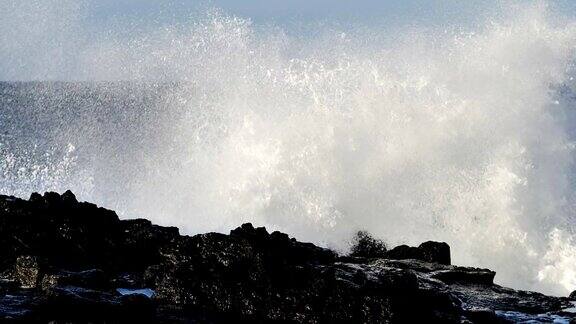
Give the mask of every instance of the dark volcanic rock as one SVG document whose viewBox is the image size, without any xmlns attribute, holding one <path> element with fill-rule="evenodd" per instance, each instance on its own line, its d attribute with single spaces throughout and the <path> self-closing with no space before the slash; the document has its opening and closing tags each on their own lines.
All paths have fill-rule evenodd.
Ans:
<svg viewBox="0 0 576 324">
<path fill-rule="evenodd" d="M 487 269 L 479 269 L 467 268 L 456 267 L 449 269 L 436 271 L 431 277 L 442 281 L 446 283 L 463 283 L 485 285 L 492 285 L 496 273 Z"/>
<path fill-rule="evenodd" d="M 0 322 L 101 322 L 220 323 L 237 322 L 322 323 L 489 323 L 501 321 L 515 314 L 535 314 L 559 311 L 570 304 L 567 299 L 509 289 L 493 284 L 494 272 L 484 269 L 450 266 L 450 248 L 446 243 L 426 242 L 417 247 L 400 246 L 388 251 L 383 243 L 362 232 L 357 237 L 351 256 L 339 257 L 333 251 L 296 240 L 281 232 L 269 232 L 264 228 L 245 224 L 226 235 L 217 233 L 181 236 L 176 228 L 156 226 L 144 219 L 119 220 L 115 213 L 88 203 L 78 202 L 70 191 L 60 195 L 56 193 L 32 194 L 28 201 L 0 195 Z"/>
<path fill-rule="evenodd" d="M 386 253 L 385 258 L 402 260 L 400 259 L 412 259 L 448 265 L 451 265 L 450 252 L 450 248 L 448 244 L 443 242 L 437 242 L 430 241 L 422 243 L 419 247 L 412 247 L 405 245 L 401 245 L 394 248 Z"/>
<path fill-rule="evenodd" d="M 99 269 L 92 269 L 88 270 L 75 272 L 61 270 L 54 273 L 47 273 L 43 275 L 40 284 L 40 289 L 47 290 L 55 287 L 68 286 L 74 286 L 92 289 L 105 290 L 111 288 L 111 279 L 107 273 Z"/>
<path fill-rule="evenodd" d="M 333 251 L 315 246 L 314 244 L 299 242 L 285 234 L 277 231 L 269 234 L 264 227 L 254 228 L 251 223 L 247 223 L 238 228 L 231 231 L 229 236 L 242 239 L 248 243 L 264 256 L 266 262 L 271 266 L 281 266 L 286 264 L 319 263 L 325 264 L 334 262 L 336 255 Z"/>
<path fill-rule="evenodd" d="M 418 249 L 421 251 L 423 261 L 432 262 L 441 264 L 450 265 L 451 263 L 451 259 L 450 248 L 448 244 L 444 242 L 427 241 L 419 245 Z"/>
<path fill-rule="evenodd" d="M 77 203 L 71 197 L 71 193 L 61 196 L 55 193 L 47 193 L 43 196 L 33 195 L 29 202 L 9 197 L 1 197 L 0 204 L 2 212 L 0 219 L 0 258 L 4 267 L 12 265 L 18 256 L 31 255 L 49 260 L 53 265 L 71 269 L 78 268 L 85 268 L 88 264 L 92 267 L 114 267 L 118 264 L 115 259 L 118 259 L 117 244 L 123 241 L 119 226 L 120 222 L 115 213 L 88 203 Z"/>
<path fill-rule="evenodd" d="M 41 267 L 40 262 L 37 257 L 29 256 L 22 256 L 17 258 L 14 269 L 14 279 L 24 288 L 35 288 L 40 281 L 42 277 L 42 271 Z"/>
<path fill-rule="evenodd" d="M 464 311 L 464 315 L 470 322 L 479 324 L 482 323 L 490 324 L 495 323 L 505 323 L 508 321 L 501 319 L 497 316 L 496 312 L 490 309 L 478 308 L 471 308 Z"/>
</svg>

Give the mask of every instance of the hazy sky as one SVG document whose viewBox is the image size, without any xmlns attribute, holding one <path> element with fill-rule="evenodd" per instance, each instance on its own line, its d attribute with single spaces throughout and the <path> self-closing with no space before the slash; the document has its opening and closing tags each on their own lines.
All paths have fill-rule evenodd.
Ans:
<svg viewBox="0 0 576 324">
<path fill-rule="evenodd" d="M 159 19 L 172 19 L 179 20 L 183 19 L 200 7 L 218 7 L 229 13 L 250 18 L 256 22 L 268 22 L 273 21 L 277 23 L 288 22 L 294 19 L 321 20 L 355 20 L 359 18 L 374 20 L 384 20 L 408 23 L 412 21 L 448 21 L 465 17 L 472 17 L 477 13 L 484 12 L 494 6 L 495 1 L 491 0 L 475 1 L 449 0 L 223 0 L 201 1 L 196 0 L 188 1 L 181 0 L 169 1 L 143 0 L 100 0 L 90 2 L 92 17 L 104 21 L 108 18 L 115 15 L 128 16 L 135 18 L 148 17 L 155 17 Z"/>
<path fill-rule="evenodd" d="M 113 15 L 123 15 L 136 17 L 155 16 L 162 12 L 177 19 L 185 16 L 199 7 L 206 6 L 213 6 L 221 8 L 230 13 L 251 18 L 255 21 L 268 21 L 273 20 L 279 22 L 296 18 L 320 19 L 379 18 L 408 22 L 412 20 L 423 21 L 449 22 L 454 19 L 471 19 L 504 3 L 509 3 L 513 1 L 483 0 L 316 0 L 213 0 L 209 1 L 193 0 L 174 0 L 168 1 L 146 0 L 90 0 L 94 16 L 102 18 Z M 548 2 L 554 6 L 559 6 L 568 11 L 574 10 L 576 6 L 573 0 L 557 0 Z"/>
<path fill-rule="evenodd" d="M 130 40 L 136 40 L 138 46 L 159 39 L 158 33 L 174 29 L 185 29 L 216 7 L 227 17 L 237 16 L 250 19 L 255 27 L 270 30 L 269 25 L 278 27 L 287 34 L 305 38 L 313 38 L 323 31 L 333 29 L 339 32 L 374 30 L 380 35 L 386 36 L 404 33 L 412 28 L 441 30 L 479 30 L 478 26 L 505 11 L 500 9 L 513 1 L 498 0 L 275 0 L 71 0 L 0 0 L 0 80 L 55 79 L 72 78 L 79 69 L 86 66 L 85 59 L 93 60 L 95 56 L 115 58 L 127 53 L 136 58 L 130 47 L 134 47 Z M 535 0 L 541 2 L 548 3 L 563 14 L 573 17 L 576 10 L 576 0 L 560 0 L 547 2 Z M 536 2 L 519 0 L 515 3 Z M 157 50 L 158 44 L 149 44 Z"/>
<path fill-rule="evenodd" d="M 166 10 L 169 6 L 165 5 L 169 2 L 176 11 L 182 12 L 196 8 L 200 5 L 216 6 L 233 13 L 258 19 L 267 19 L 272 18 L 281 19 L 292 16 L 300 16 L 318 18 L 333 16 L 360 15 L 398 15 L 423 16 L 429 14 L 439 13 L 444 10 L 453 11 L 465 8 L 472 8 L 476 6 L 492 2 L 488 1 L 435 0 L 404 0 L 398 1 L 372 0 L 245 0 L 181 1 L 131 0 L 102 0 L 98 1 L 91 1 L 98 14 L 123 14 L 134 15 L 147 14 L 161 10 Z"/>
</svg>

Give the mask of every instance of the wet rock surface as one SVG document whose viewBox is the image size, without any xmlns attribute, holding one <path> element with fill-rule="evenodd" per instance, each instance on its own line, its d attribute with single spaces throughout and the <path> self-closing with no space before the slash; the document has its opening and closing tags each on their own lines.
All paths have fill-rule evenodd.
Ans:
<svg viewBox="0 0 576 324">
<path fill-rule="evenodd" d="M 553 297 L 501 287 L 493 283 L 495 273 L 489 270 L 451 265 L 449 245 L 439 242 L 426 242 L 417 247 L 401 246 L 388 250 L 384 244 L 365 233 L 359 234 L 351 256 L 339 256 L 330 250 L 296 240 L 281 232 L 269 232 L 264 228 L 245 224 L 231 231 L 229 235 L 214 233 L 183 237 L 176 228 L 156 226 L 144 219 L 120 220 L 114 212 L 77 200 L 71 192 L 58 193 L 34 194 L 27 200 L 0 195 L 0 322 L 43 323 L 97 322 L 102 323 L 134 322 L 179 323 L 407 323 L 503 323 L 527 320 L 545 322 L 550 319 L 569 322 L 573 315 L 567 309 L 573 306 L 568 298 Z"/>
</svg>

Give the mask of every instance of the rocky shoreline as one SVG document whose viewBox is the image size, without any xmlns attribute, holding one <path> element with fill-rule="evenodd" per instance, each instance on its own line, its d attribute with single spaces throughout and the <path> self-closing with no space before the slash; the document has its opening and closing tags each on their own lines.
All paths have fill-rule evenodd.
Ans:
<svg viewBox="0 0 576 324">
<path fill-rule="evenodd" d="M 70 191 L 61 195 L 56 193 L 32 194 L 29 200 L 0 195 L 0 322 L 105 323 L 139 322 L 172 323 L 500 323 L 528 321 L 569 323 L 576 318 L 570 298 L 546 296 L 539 293 L 513 290 L 493 283 L 495 271 L 450 265 L 450 248 L 446 243 L 426 242 L 417 247 L 399 246 L 389 250 L 383 243 L 370 237 L 368 233 L 359 233 L 351 254 L 344 256 L 312 244 L 299 242 L 285 234 L 246 224 L 231 231 L 229 235 L 215 233 L 181 236 L 177 228 L 157 226 L 144 219 L 120 220 L 114 212 L 86 202 L 79 202 Z"/>
</svg>

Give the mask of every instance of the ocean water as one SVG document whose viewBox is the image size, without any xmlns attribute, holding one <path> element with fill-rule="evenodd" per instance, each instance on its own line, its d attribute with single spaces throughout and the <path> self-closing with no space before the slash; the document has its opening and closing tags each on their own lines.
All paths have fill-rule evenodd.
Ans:
<svg viewBox="0 0 576 324">
<path fill-rule="evenodd" d="M 64 1 L 57 14 L 41 6 L 0 25 L 43 18 L 44 29 L 6 29 L 0 38 L 0 75 L 11 81 L 0 83 L 0 193 L 26 197 L 33 191 L 72 189 L 78 197 L 118 211 L 121 217 L 146 217 L 160 224 L 179 226 L 184 234 L 228 230 L 246 221 L 345 252 L 354 231 L 365 229 L 392 245 L 433 240 L 449 242 L 456 264 L 487 267 L 497 271 L 497 283 L 564 296 L 576 287 L 576 175 L 574 166 L 576 130 L 574 67 L 576 39 L 576 22 L 540 2 L 506 6 L 468 26 L 406 26 L 387 29 L 359 24 L 352 27 L 319 24 L 304 36 L 276 25 L 256 25 L 247 19 L 211 9 L 184 25 L 167 26 L 128 37 L 110 32 L 88 40 L 79 36 L 81 27 L 74 1 Z M 57 36 L 45 41 L 46 32 Z"/>
</svg>

